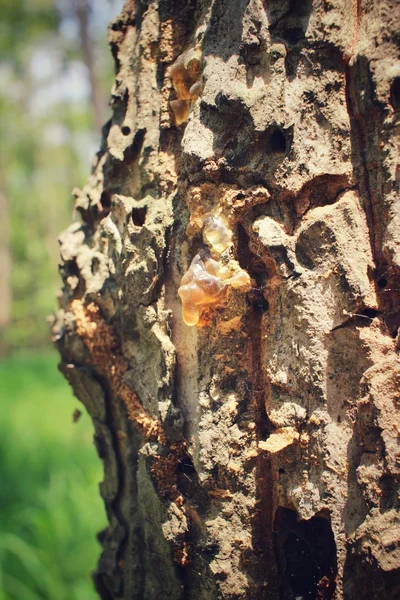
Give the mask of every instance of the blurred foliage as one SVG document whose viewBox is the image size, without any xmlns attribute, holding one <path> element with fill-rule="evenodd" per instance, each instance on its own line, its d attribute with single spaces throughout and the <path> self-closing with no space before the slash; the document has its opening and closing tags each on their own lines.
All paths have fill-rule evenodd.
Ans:
<svg viewBox="0 0 400 600">
<path fill-rule="evenodd" d="M 18 64 L 25 50 L 28 50 L 30 43 L 38 37 L 52 30 L 56 30 L 59 22 L 59 14 L 53 0 L 0 0 L 0 7 L 2 15 L 2 19 L 0 22 L 0 50 L 1 60 L 9 60 L 16 64 Z"/>
<path fill-rule="evenodd" d="M 59 233 L 71 223 L 73 208 L 72 187 L 83 185 L 90 169 L 90 161 L 99 144 L 91 100 L 88 68 L 81 50 L 79 25 L 76 20 L 76 0 L 0 0 L 0 247 L 4 276 L 0 282 L 0 304 L 7 307 L 1 315 L 3 325 L 0 334 L 0 430 L 0 600 L 96 600 L 90 574 L 97 562 L 100 548 L 95 536 L 107 523 L 98 488 L 102 467 L 94 449 L 92 424 L 85 412 L 76 424 L 72 424 L 72 412 L 77 405 L 68 386 L 57 369 L 57 356 L 49 350 L 49 334 L 46 318 L 57 306 L 56 292 L 60 285 L 57 267 Z M 113 77 L 113 66 L 106 39 L 106 21 L 118 12 L 123 0 L 91 0 L 92 16 L 89 33 L 93 44 L 96 78 L 106 106 Z M 8 300 L 6 289 L 11 291 L 11 309 Z"/>
<path fill-rule="evenodd" d="M 9 254 L 12 266 L 10 281 L 12 304 L 9 322 L 0 332 L 0 355 L 22 346 L 36 347 L 48 345 L 49 334 L 46 318 L 56 307 L 56 291 L 60 284 L 57 271 L 58 253 L 57 235 L 71 222 L 73 208 L 72 187 L 83 185 L 89 172 L 91 159 L 99 142 L 99 132 L 94 131 L 95 120 L 91 103 L 89 77 L 79 46 L 79 27 L 74 21 L 73 0 L 0 0 L 2 18 L 0 25 L 0 192 L 5 198 L 10 228 L 9 239 Z M 103 18 L 103 26 L 92 37 L 95 54 L 96 77 L 106 106 L 113 78 L 113 65 L 106 38 L 106 20 L 111 14 L 111 5 L 103 1 L 92 2 L 93 13 L 97 11 L 97 24 Z M 103 11 L 108 6 L 107 18 Z"/>
<path fill-rule="evenodd" d="M 83 414 L 77 423 L 72 423 L 72 413 L 77 404 L 61 375 L 57 370 L 55 353 L 36 356 L 27 354 L 5 359 L 0 363 L 0 473 L 0 600 L 95 600 L 96 596 L 89 572 L 95 568 L 100 548 L 94 534 L 105 526 L 106 520 L 98 490 L 98 483 L 101 479 L 101 464 L 95 453 L 92 441 L 92 428 L 88 415 Z"/>
</svg>

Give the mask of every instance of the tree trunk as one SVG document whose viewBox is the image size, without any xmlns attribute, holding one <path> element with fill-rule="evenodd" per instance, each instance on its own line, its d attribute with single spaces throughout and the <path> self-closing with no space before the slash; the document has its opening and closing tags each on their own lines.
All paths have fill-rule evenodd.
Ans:
<svg viewBox="0 0 400 600">
<path fill-rule="evenodd" d="M 400 5 L 394 0 L 303 0 L 146 0 L 130 1 L 110 28 L 110 40 L 117 71 L 112 97 L 113 118 L 104 128 L 103 145 L 95 161 L 92 175 L 75 201 L 84 223 L 74 223 L 61 237 L 63 290 L 53 332 L 62 356 L 61 369 L 94 420 L 96 446 L 105 466 L 102 491 L 110 526 L 100 535 L 103 549 L 95 578 L 102 599 L 148 600 L 281 599 L 391 599 L 400 598 L 399 494 L 400 461 L 396 417 L 399 401 L 400 212 L 397 194 L 400 78 L 398 22 Z"/>
</svg>

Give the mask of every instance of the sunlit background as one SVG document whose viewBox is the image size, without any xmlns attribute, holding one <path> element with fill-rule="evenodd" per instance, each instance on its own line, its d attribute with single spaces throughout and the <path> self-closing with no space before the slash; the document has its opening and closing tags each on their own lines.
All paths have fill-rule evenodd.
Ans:
<svg viewBox="0 0 400 600">
<path fill-rule="evenodd" d="M 113 78 L 113 64 L 107 44 L 107 24 L 121 9 L 123 0 L 0 0 L 0 486 L 0 600 L 92 600 L 96 598 L 90 575 L 95 566 L 100 549 L 95 534 L 107 524 L 98 490 L 103 471 L 92 444 L 93 433 L 90 421 L 57 370 L 58 357 L 51 347 L 46 319 L 56 306 L 56 293 L 60 283 L 57 270 L 59 233 L 71 223 L 73 203 L 71 188 L 83 185 L 99 142 L 101 124 L 109 118 L 108 98 Z M 82 417 L 74 424 L 72 416 L 77 408 L 82 409 Z"/>
</svg>

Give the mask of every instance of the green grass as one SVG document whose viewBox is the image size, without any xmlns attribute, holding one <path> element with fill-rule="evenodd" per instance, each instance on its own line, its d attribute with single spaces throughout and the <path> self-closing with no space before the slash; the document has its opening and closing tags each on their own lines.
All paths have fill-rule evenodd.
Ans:
<svg viewBox="0 0 400 600">
<path fill-rule="evenodd" d="M 106 519 L 97 484 L 102 480 L 102 468 L 93 445 L 93 429 L 89 418 L 58 371 L 56 354 L 48 352 L 34 355 L 18 355 L 0 361 L 0 600 L 97 600 L 90 574 L 95 567 L 100 550 L 95 534 L 106 525 Z M 76 423 L 72 423 L 72 414 L 75 408 L 82 408 L 82 418 Z"/>
</svg>

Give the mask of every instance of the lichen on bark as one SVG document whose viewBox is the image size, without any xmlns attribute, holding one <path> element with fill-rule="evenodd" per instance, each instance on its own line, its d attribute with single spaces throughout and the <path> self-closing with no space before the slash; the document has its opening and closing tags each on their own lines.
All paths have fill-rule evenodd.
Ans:
<svg viewBox="0 0 400 600">
<path fill-rule="evenodd" d="M 101 489 L 110 524 L 100 537 L 103 548 L 95 576 L 96 587 L 102 599 L 156 600 L 271 599 L 392 599 L 400 597 L 399 450 L 399 349 L 400 239 L 398 187 L 399 79 L 398 2 L 257 0 L 129 0 L 108 31 L 117 72 L 111 100 L 112 117 L 103 130 L 103 141 L 86 186 L 74 192 L 81 219 L 60 236 L 62 287 L 52 333 L 61 354 L 61 369 L 94 421 L 96 447 L 105 467 Z M 221 218 L 230 234 L 218 255 L 218 269 L 247 274 L 247 285 L 224 285 L 213 301 L 202 305 L 198 323 L 190 328 L 183 321 L 178 289 L 195 255 L 213 248 L 203 230 L 208 218 Z"/>
</svg>

